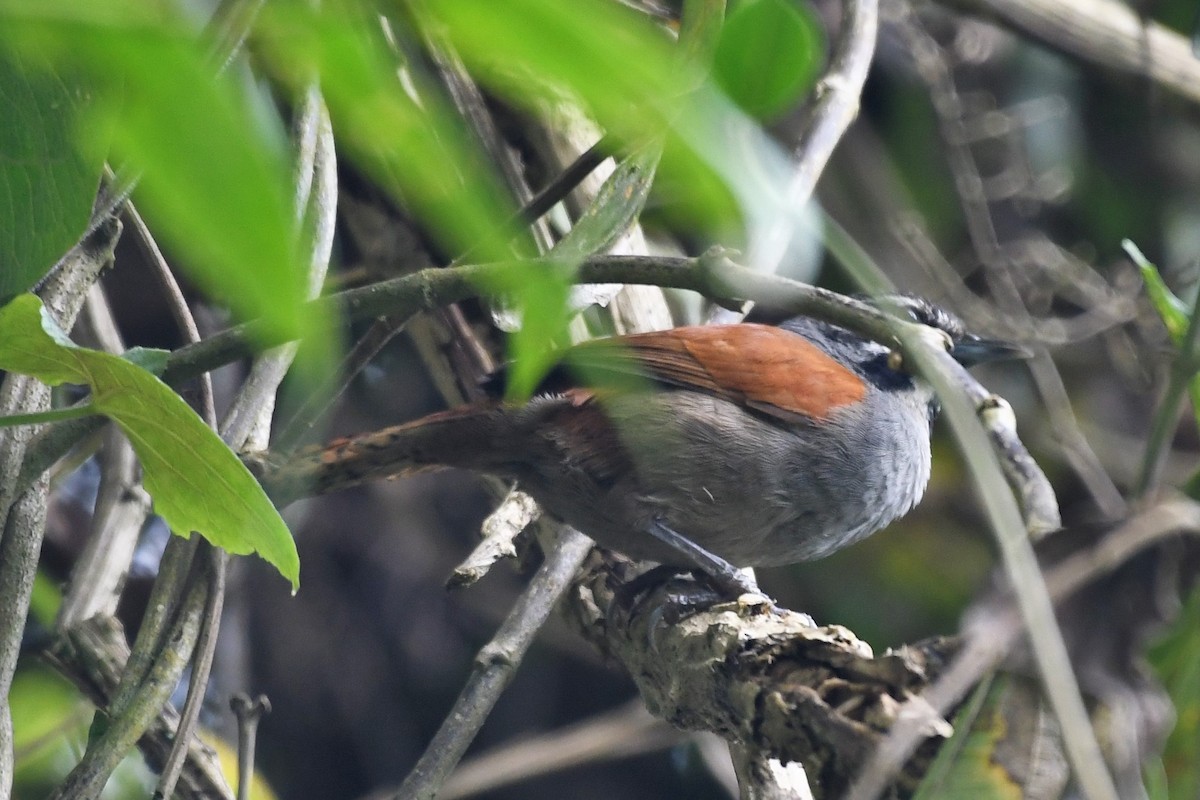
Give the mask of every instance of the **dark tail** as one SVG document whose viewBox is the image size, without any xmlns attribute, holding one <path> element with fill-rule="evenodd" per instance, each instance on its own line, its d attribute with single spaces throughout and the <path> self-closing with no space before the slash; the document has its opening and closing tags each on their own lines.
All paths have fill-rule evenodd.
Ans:
<svg viewBox="0 0 1200 800">
<path fill-rule="evenodd" d="M 326 493 L 358 485 L 369 480 L 405 476 L 445 467 L 459 467 L 487 472 L 500 470 L 506 451 L 503 433 L 507 430 L 510 410 L 497 403 L 485 403 L 439 412 L 406 424 L 332 441 L 326 445 L 302 450 L 284 459 L 254 454 L 246 456 L 245 462 L 280 508 L 302 496 Z"/>
</svg>

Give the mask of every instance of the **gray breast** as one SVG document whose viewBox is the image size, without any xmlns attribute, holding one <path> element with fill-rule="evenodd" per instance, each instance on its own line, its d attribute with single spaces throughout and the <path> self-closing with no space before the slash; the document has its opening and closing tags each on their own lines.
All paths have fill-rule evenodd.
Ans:
<svg viewBox="0 0 1200 800">
<path fill-rule="evenodd" d="M 625 486 L 637 499 L 634 503 L 598 504 L 576 523 L 602 543 L 636 557 L 671 562 L 673 556 L 639 530 L 655 515 L 706 549 L 739 566 L 777 565 L 820 558 L 877 530 L 912 508 L 924 492 L 930 470 L 928 410 L 914 392 L 894 393 L 871 387 L 865 402 L 820 424 L 802 422 L 784 426 L 752 415 L 726 401 L 688 391 L 618 399 L 605 409 L 624 439 L 636 469 Z"/>
</svg>

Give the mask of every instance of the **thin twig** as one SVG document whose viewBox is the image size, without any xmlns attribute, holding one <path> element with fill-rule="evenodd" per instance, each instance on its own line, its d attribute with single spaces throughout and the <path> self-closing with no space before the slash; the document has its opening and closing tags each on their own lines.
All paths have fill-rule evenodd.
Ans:
<svg viewBox="0 0 1200 800">
<path fill-rule="evenodd" d="M 119 683 L 108 706 L 108 714 L 120 716 L 129 704 L 133 702 L 166 642 L 169 629 L 183 594 L 183 589 L 201 538 L 194 536 L 187 540 L 173 535 L 168 542 L 159 561 L 158 570 L 143 617 L 127 661 L 123 666 Z"/>
<path fill-rule="evenodd" d="M 19 487 L 16 480 L 27 454 L 32 428 L 16 428 L 0 436 L 0 610 L 0 794 L 11 784 L 13 764 L 12 722 L 9 706 L 9 692 L 24 629 L 44 531 L 48 485 L 44 474 Z M 88 290 L 111 259 L 120 228 L 116 220 L 108 218 L 88 237 L 72 248 L 54 273 L 42 282 L 40 291 L 47 308 L 63 329 L 70 329 L 85 300 Z M 28 376 L 9 373 L 0 385 L 0 414 L 43 411 L 49 408 L 50 392 L 44 384 Z"/>
<path fill-rule="evenodd" d="M 115 614 L 121 589 L 143 525 L 150 512 L 151 499 L 139 484 L 137 462 L 131 445 L 117 427 L 110 425 L 104 429 L 103 447 L 100 453 L 100 483 L 84 548 L 71 570 L 71 577 L 55 626 L 61 631 L 97 614 Z M 125 349 L 103 289 L 97 282 L 90 289 L 83 319 L 97 345 L 108 352 L 119 354 Z"/>
<path fill-rule="evenodd" d="M 1109 573 L 1148 547 L 1176 533 L 1200 533 L 1200 505 L 1186 498 L 1174 498 L 1148 508 L 1109 533 L 1094 546 L 1061 562 L 1048 572 L 1045 582 L 1055 603 L 1061 603 L 1081 588 Z M 947 714 L 982 677 L 1012 651 L 1021 633 L 1020 619 L 1011 596 L 1002 607 L 980 615 L 966 626 L 966 643 L 949 667 L 920 697 L 919 702 L 941 714 Z M 846 800 L 865 800 L 879 796 L 927 734 L 918 723 L 896 724 L 864 767 Z"/>
<path fill-rule="evenodd" d="M 800 209 L 807 204 L 830 157 L 845 131 L 857 116 L 863 88 L 874 53 L 878 26 L 878 0 L 847 0 L 843 4 L 842 29 L 836 41 L 828 72 L 819 81 L 811 118 L 797 145 L 795 170 L 780 202 L 785 208 Z M 791 216 L 772 227 L 752 249 L 749 258 L 751 265 L 772 272 L 784 256 L 795 233 Z"/>
<path fill-rule="evenodd" d="M 432 800 L 466 750 L 511 679 L 538 631 L 544 623 L 561 595 L 565 592 L 592 546 L 591 539 L 564 526 L 556 547 L 547 551 L 545 560 L 492 640 L 481 649 L 475 660 L 475 669 L 456 701 L 454 707 L 397 793 L 397 800 Z"/>
<path fill-rule="evenodd" d="M 943 348 L 920 346 L 921 329 L 894 329 L 907 362 L 933 385 L 986 510 L 988 521 L 1001 552 L 1009 582 L 1019 588 L 1018 605 L 1029 634 L 1033 653 L 1048 699 L 1060 723 L 1068 757 L 1082 788 L 1094 800 L 1116 800 L 1116 791 L 1085 708 L 1050 598 L 1031 546 L 1026 520 L 1052 523 L 1059 515 L 1052 488 L 1010 429 L 1011 414 L 993 415 L 993 422 L 1004 422 L 1002 428 L 989 428 L 984 415 L 990 396 Z M 858 283 L 875 294 L 887 290 L 887 280 L 880 269 L 849 242 L 830 237 L 830 246 L 841 249 L 840 259 Z M 1006 438 L 1005 450 L 1014 446 L 1020 459 L 1012 459 L 992 448 L 998 435 Z M 1017 483 L 1010 483 L 1028 469 L 1035 471 Z M 841 232 L 837 226 L 829 226 L 830 233 Z"/>
<path fill-rule="evenodd" d="M 213 660 L 225 587 L 225 554 L 205 544 L 198 547 L 211 562 L 203 574 L 208 578 L 203 582 L 207 593 L 195 652 L 187 697 L 181 716 L 174 744 L 164 766 L 155 794 L 157 798 L 171 797 L 189 751 L 191 738 L 197 723 Z M 129 202 L 127 210 L 137 237 L 167 300 L 167 304 L 185 340 L 193 344 L 200 340 L 198 327 L 179 286 L 156 241 L 133 205 Z M 208 372 L 201 374 L 201 415 L 210 428 L 216 429 L 216 414 L 211 376 Z M 191 571 L 188 581 L 198 580 L 199 572 Z M 164 578 L 160 571 L 159 580 Z"/>
<path fill-rule="evenodd" d="M 633 757 L 674 746 L 687 741 L 691 736 L 650 715 L 638 699 L 617 709 L 600 714 L 560 729 L 499 746 L 464 762 L 449 778 L 438 793 L 438 800 L 456 800 L 498 790 L 507 786 L 580 766 Z M 387 800 L 395 795 L 394 790 L 371 792 L 361 800 Z"/>
<path fill-rule="evenodd" d="M 257 729 L 262 716 L 270 713 L 271 705 L 267 697 L 260 694 L 252 701 L 245 693 L 237 693 L 230 701 L 230 706 L 237 719 L 238 727 L 237 751 L 238 755 L 238 773 L 237 800 L 250 800 L 250 794 L 253 783 Z"/>
<path fill-rule="evenodd" d="M 151 668 L 130 699 L 119 711 L 97 711 L 106 718 L 108 725 L 100 736 L 92 740 L 78 763 L 51 796 L 50 800 L 79 800 L 98 797 L 115 768 L 128 754 L 145 732 L 159 717 L 191 656 L 199 631 L 207 593 L 206 581 L 192 581 L 188 594 L 181 603 L 179 612 Z"/>
<path fill-rule="evenodd" d="M 228 554 L 218 548 L 207 546 L 205 554 L 209 560 L 206 585 L 207 593 L 192 663 L 192 673 L 174 744 L 163 768 L 154 795 L 155 800 L 163 800 L 172 797 L 190 750 L 191 740 L 197 726 L 213 663 L 225 595 Z"/>
<path fill-rule="evenodd" d="M 1151 426 L 1134 491 L 1135 497 L 1143 497 L 1158 484 L 1170 449 L 1170 444 L 1186 399 L 1189 385 L 1196 378 L 1195 359 L 1200 346 L 1200 294 L 1198 294 L 1189 313 L 1189 322 L 1186 334 L 1172 361 L 1169 379 Z"/>
<path fill-rule="evenodd" d="M 1186 37 L 1154 21 L 1139 17 L 1135 9 L 1114 0 L 1091 0 L 1087 3 L 1079 3 L 1074 0 L 940 0 L 943 4 L 961 11 L 994 19 L 1025 36 L 1096 65 L 1105 72 L 1116 70 L 1150 79 L 1191 102 L 1200 103 L 1200 59 L 1196 58 Z"/>
<path fill-rule="evenodd" d="M 128 202 L 125 213 L 132 224 L 132 231 L 164 295 L 168 307 L 184 341 L 190 345 L 201 341 L 199 330 L 178 282 L 152 234 L 134 205 Z M 201 416 L 207 422 L 216 419 L 215 405 L 211 377 L 208 372 L 200 373 L 201 389 Z"/>
</svg>

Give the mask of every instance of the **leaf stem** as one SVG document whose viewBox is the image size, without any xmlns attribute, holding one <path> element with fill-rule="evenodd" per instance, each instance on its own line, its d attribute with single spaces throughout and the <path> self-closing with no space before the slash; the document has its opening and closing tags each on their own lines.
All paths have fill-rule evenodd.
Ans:
<svg viewBox="0 0 1200 800">
<path fill-rule="evenodd" d="M 88 416 L 100 414 L 91 404 L 85 404 L 58 409 L 14 415 L 0 416 L 0 427 L 12 427 L 16 426 L 58 422 Z"/>
</svg>

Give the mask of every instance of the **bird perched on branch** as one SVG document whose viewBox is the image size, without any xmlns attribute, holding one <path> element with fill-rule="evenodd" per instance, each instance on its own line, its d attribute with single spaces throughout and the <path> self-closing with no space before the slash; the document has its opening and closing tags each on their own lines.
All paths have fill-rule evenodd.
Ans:
<svg viewBox="0 0 1200 800">
<path fill-rule="evenodd" d="M 930 386 L 904 370 L 892 349 L 827 322 L 795 316 L 776 325 L 748 323 L 688 327 L 602 339 L 569 348 L 562 358 L 572 374 L 587 377 L 587 387 L 564 379 L 567 371 L 559 368 L 539 394 L 524 404 L 493 401 L 441 412 L 404 425 L 333 442 L 276 467 L 258 465 L 264 483 L 276 498 L 340 488 L 375 477 L 402 475 L 434 467 L 459 467 L 513 479 L 549 512 L 606 546 L 635 558 L 704 570 L 723 588 L 742 590 L 750 586 L 736 567 L 779 565 L 820 558 L 870 535 L 911 510 L 922 497 L 931 473 L 930 428 L 938 407 Z M 948 335 L 952 355 L 964 365 L 1020 355 L 1020 348 L 970 335 L 956 317 L 922 300 L 893 296 L 888 305 Z"/>
</svg>

